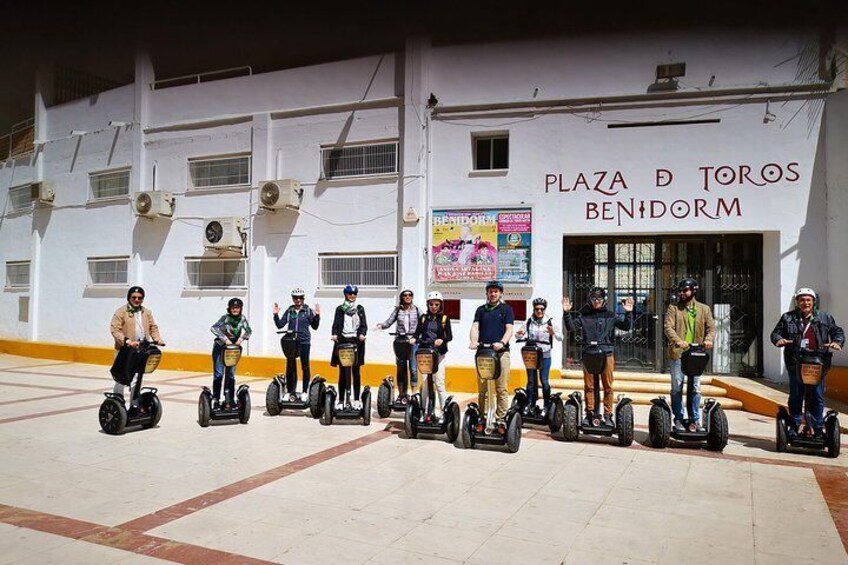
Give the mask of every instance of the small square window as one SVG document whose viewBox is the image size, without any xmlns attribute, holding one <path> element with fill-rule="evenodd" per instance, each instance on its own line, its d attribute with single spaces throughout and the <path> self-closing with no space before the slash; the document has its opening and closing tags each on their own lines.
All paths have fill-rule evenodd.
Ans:
<svg viewBox="0 0 848 565">
<path fill-rule="evenodd" d="M 501 134 L 494 136 L 474 136 L 474 170 L 504 170 L 509 168 L 509 136 Z"/>
<path fill-rule="evenodd" d="M 250 182 L 251 156 L 247 155 L 239 156 L 193 159 L 189 159 L 188 163 L 190 188 L 195 189 L 240 186 L 248 186 Z"/>
<path fill-rule="evenodd" d="M 93 173 L 89 176 L 92 200 L 103 200 L 128 196 L 129 192 L 130 170 L 126 169 L 124 170 Z"/>
<path fill-rule="evenodd" d="M 20 289 L 29 288 L 30 284 L 30 261 L 12 261 L 10 262 L 6 262 L 6 287 Z"/>
<path fill-rule="evenodd" d="M 186 257 L 185 262 L 185 288 L 192 290 L 199 290 L 210 289 L 214 290 L 241 289 L 246 289 L 246 261 L 242 258 L 196 258 Z"/>
<path fill-rule="evenodd" d="M 128 272 L 129 256 L 115 257 L 92 258 L 88 258 L 89 284 L 90 287 L 109 286 L 124 286 L 128 284 Z"/>
<path fill-rule="evenodd" d="M 33 207 L 32 206 L 31 184 L 21 185 L 22 186 L 12 187 L 9 190 L 9 207 L 11 211 L 19 211 Z"/>
</svg>

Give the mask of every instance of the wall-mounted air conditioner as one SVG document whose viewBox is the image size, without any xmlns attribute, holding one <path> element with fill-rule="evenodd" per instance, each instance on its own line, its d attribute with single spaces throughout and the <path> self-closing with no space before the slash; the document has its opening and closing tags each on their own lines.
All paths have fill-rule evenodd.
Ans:
<svg viewBox="0 0 848 565">
<path fill-rule="evenodd" d="M 175 205 L 172 193 L 159 191 L 145 191 L 137 193 L 134 199 L 134 208 L 136 215 L 149 218 L 162 217 L 172 217 Z"/>
<path fill-rule="evenodd" d="M 241 249 L 243 244 L 242 236 L 244 224 L 243 218 L 229 217 L 220 217 L 218 218 L 209 218 L 204 221 L 203 236 L 203 241 L 204 247 L 214 249 Z"/>
<path fill-rule="evenodd" d="M 302 201 L 303 193 L 299 181 L 291 179 L 266 181 L 260 184 L 260 203 L 262 208 L 274 210 L 284 208 L 295 210 L 299 209 Z"/>
</svg>

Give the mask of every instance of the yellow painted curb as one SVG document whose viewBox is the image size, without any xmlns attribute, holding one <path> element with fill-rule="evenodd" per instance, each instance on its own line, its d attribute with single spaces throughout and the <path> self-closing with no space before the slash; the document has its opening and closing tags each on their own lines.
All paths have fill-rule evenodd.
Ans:
<svg viewBox="0 0 848 565">
<path fill-rule="evenodd" d="M 113 349 L 45 342 L 0 340 L 0 353 L 15 355 L 26 357 L 111 366 L 115 354 Z M 211 353 L 184 352 L 167 350 L 163 354 L 159 369 L 172 370 L 211 374 Z M 282 357 L 243 356 L 238 366 L 238 375 L 265 377 L 270 378 L 279 373 L 284 372 L 285 362 Z M 446 389 L 452 392 L 477 392 L 477 380 L 474 366 L 450 366 L 446 367 Z M 395 376 L 395 365 L 386 363 L 369 363 L 362 367 L 362 385 L 378 386 L 387 375 Z M 337 381 L 338 369 L 331 367 L 328 360 L 311 360 L 312 377 L 320 375 L 332 382 Z M 526 384 L 526 377 L 523 367 L 511 367 L 509 385 L 509 391 Z M 551 369 L 551 378 L 561 378 L 561 372 L 557 369 Z"/>
<path fill-rule="evenodd" d="M 712 383 L 723 388 L 727 391 L 727 397 L 733 399 L 741 401 L 743 405 L 743 410 L 771 417 L 775 417 L 782 403 L 764 396 L 755 393 L 733 384 L 729 381 L 718 377 L 713 377 Z"/>
</svg>

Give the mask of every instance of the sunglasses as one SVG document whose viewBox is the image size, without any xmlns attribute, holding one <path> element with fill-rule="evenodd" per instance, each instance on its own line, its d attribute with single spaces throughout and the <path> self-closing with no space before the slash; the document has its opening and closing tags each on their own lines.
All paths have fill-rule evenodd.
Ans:
<svg viewBox="0 0 848 565">
<path fill-rule="evenodd" d="M 401 297 L 405 298 L 410 297 L 414 296 L 413 295 L 409 293 L 405 293 L 401 294 Z"/>
<path fill-rule="evenodd" d="M 545 309 L 545 307 L 534 307 L 534 310 L 537 311 L 544 311 Z"/>
<path fill-rule="evenodd" d="M 295 300 L 304 300 L 304 297 L 300 296 L 293 296 L 292 299 Z"/>
<path fill-rule="evenodd" d="M 143 300 L 144 298 L 143 296 L 137 295 L 132 295 L 131 297 L 130 295 L 130 300 Z"/>
</svg>

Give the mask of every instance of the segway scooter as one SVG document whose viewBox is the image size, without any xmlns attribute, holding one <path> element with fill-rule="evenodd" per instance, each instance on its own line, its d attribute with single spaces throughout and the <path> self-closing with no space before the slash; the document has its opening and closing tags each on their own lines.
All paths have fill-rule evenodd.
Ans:
<svg viewBox="0 0 848 565">
<path fill-rule="evenodd" d="M 797 373 L 804 385 L 803 416 L 801 426 L 796 428 L 787 406 L 781 406 L 778 411 L 776 425 L 776 451 L 785 452 L 788 446 L 820 450 L 826 450 L 828 457 L 835 458 L 840 455 L 841 437 L 838 413 L 834 410 L 829 410 L 824 418 L 823 433 L 815 434 L 809 407 L 816 388 L 826 373 L 826 368 L 832 353 L 823 348 L 815 350 L 801 348 L 796 345 L 796 353 Z"/>
<path fill-rule="evenodd" d="M 392 412 L 398 412 L 405 413 L 409 402 L 409 397 L 406 390 L 402 391 L 395 397 L 395 386 L 394 377 L 387 375 L 381 384 L 378 389 L 377 404 L 377 413 L 382 418 L 386 418 L 390 416 Z M 393 345 L 394 351 L 397 361 L 407 363 L 410 357 L 413 347 L 409 341 L 410 335 L 403 333 L 393 333 L 388 335 L 396 336 Z M 407 376 L 411 381 L 411 374 Z"/>
<path fill-rule="evenodd" d="M 664 395 L 652 400 L 652 406 L 649 413 L 649 443 L 656 448 L 665 448 L 669 446 L 671 439 L 688 442 L 706 442 L 709 450 L 721 452 L 727 446 L 729 431 L 727 418 L 719 402 L 711 398 L 706 400 L 702 415 L 701 429 L 698 429 L 697 422 L 690 420 L 683 421 L 684 431 L 677 431 L 672 428 L 672 411 Z M 683 353 L 681 357 L 682 371 L 690 380 L 704 373 L 709 361 L 709 356 L 702 344 L 692 344 Z"/>
<path fill-rule="evenodd" d="M 633 408 L 630 399 L 623 395 L 619 395 L 615 408 L 613 425 L 606 425 L 599 412 L 601 406 L 600 391 L 600 375 L 605 371 L 607 356 L 596 342 L 590 342 L 590 346 L 583 354 L 583 364 L 587 372 L 594 376 L 594 393 L 595 411 L 590 415 L 590 426 L 582 425 L 583 415 L 582 395 L 579 391 L 570 394 L 564 406 L 562 437 L 565 441 L 573 441 L 577 440 L 579 433 L 608 437 L 617 436 L 619 446 L 630 446 L 634 438 Z"/>
<path fill-rule="evenodd" d="M 325 380 L 317 374 L 311 381 L 306 399 L 298 395 L 296 391 L 288 392 L 288 384 L 286 375 L 281 373 L 276 375 L 268 385 L 265 402 L 268 415 L 276 416 L 284 410 L 301 410 L 309 408 L 310 414 L 313 418 L 319 418 L 323 410 L 325 386 Z M 295 332 L 290 330 L 276 332 L 283 335 L 280 340 L 281 348 L 288 364 L 295 364 L 300 355 L 300 342 Z"/>
<path fill-rule="evenodd" d="M 99 420 L 101 428 L 105 433 L 112 435 L 122 435 L 128 427 L 140 426 L 145 429 L 154 427 L 159 423 L 162 413 L 162 406 L 157 394 L 158 388 L 141 386 L 144 375 L 154 372 L 160 363 L 162 355 L 158 345 L 143 339 L 137 348 L 129 348 L 126 354 L 127 358 L 121 371 L 112 371 L 113 379 L 125 386 L 131 386 L 134 375 L 139 374 L 135 384 L 131 391 L 131 408 L 127 410 L 123 396 L 112 392 L 104 393 L 105 399 L 99 409 Z"/>
<path fill-rule="evenodd" d="M 224 377 L 224 401 L 216 408 L 213 404 L 213 397 L 212 392 L 207 386 L 203 386 L 198 402 L 198 422 L 201 427 L 208 427 L 211 421 L 238 419 L 241 424 L 247 424 L 251 413 L 251 402 L 247 384 L 239 385 L 234 398 L 233 391 L 226 387 L 226 377 Z M 225 367 L 235 367 L 239 362 L 242 352 L 242 346 L 234 344 L 223 346 L 223 363 Z"/>
<path fill-rule="evenodd" d="M 524 387 L 515 389 L 515 394 L 512 401 L 512 406 L 521 412 L 524 425 L 546 425 L 552 433 L 558 432 L 563 424 L 563 403 L 560 393 L 551 394 L 549 407 L 540 407 L 536 404 L 530 405 L 528 392 Z M 536 375 L 533 380 L 536 384 L 537 399 L 540 385 L 538 376 L 543 362 L 543 352 L 534 339 L 518 339 L 516 343 L 525 343 L 521 350 L 522 358 L 528 376 Z"/>
<path fill-rule="evenodd" d="M 521 439 L 522 417 L 520 412 L 513 407 L 508 408 L 504 424 L 496 425 L 496 380 L 500 375 L 500 365 L 497 352 L 492 348 L 492 344 L 479 344 L 475 357 L 475 363 L 478 377 L 487 382 L 487 411 L 485 415 L 481 413 L 481 409 L 476 402 L 470 403 L 465 412 L 461 429 L 463 445 L 467 448 L 474 448 L 479 444 L 506 446 L 509 452 L 514 453 L 519 450 Z"/>
<path fill-rule="evenodd" d="M 335 419 L 346 420 L 362 420 L 362 425 L 366 426 L 370 425 L 371 413 L 371 395 L 369 386 L 365 386 L 361 395 L 362 408 L 358 409 L 351 404 L 351 393 L 353 386 L 352 378 L 353 368 L 357 361 L 357 344 L 352 342 L 338 344 L 337 352 L 339 364 L 345 372 L 348 384 L 342 408 L 336 408 L 338 393 L 335 387 L 331 385 L 327 386 L 324 395 L 323 411 L 319 418 L 321 425 L 331 425 Z"/>
<path fill-rule="evenodd" d="M 442 418 L 435 417 L 436 393 L 432 375 L 438 371 L 439 355 L 437 350 L 428 344 L 419 348 L 416 354 L 416 361 L 422 380 L 422 390 L 426 385 L 428 393 L 426 399 L 419 393 L 415 393 L 410 399 L 405 410 L 404 427 L 407 438 L 414 439 L 420 434 L 445 434 L 448 443 L 454 443 L 459 435 L 460 421 L 460 409 L 458 403 L 454 401 L 452 395 L 447 397 Z"/>
</svg>

